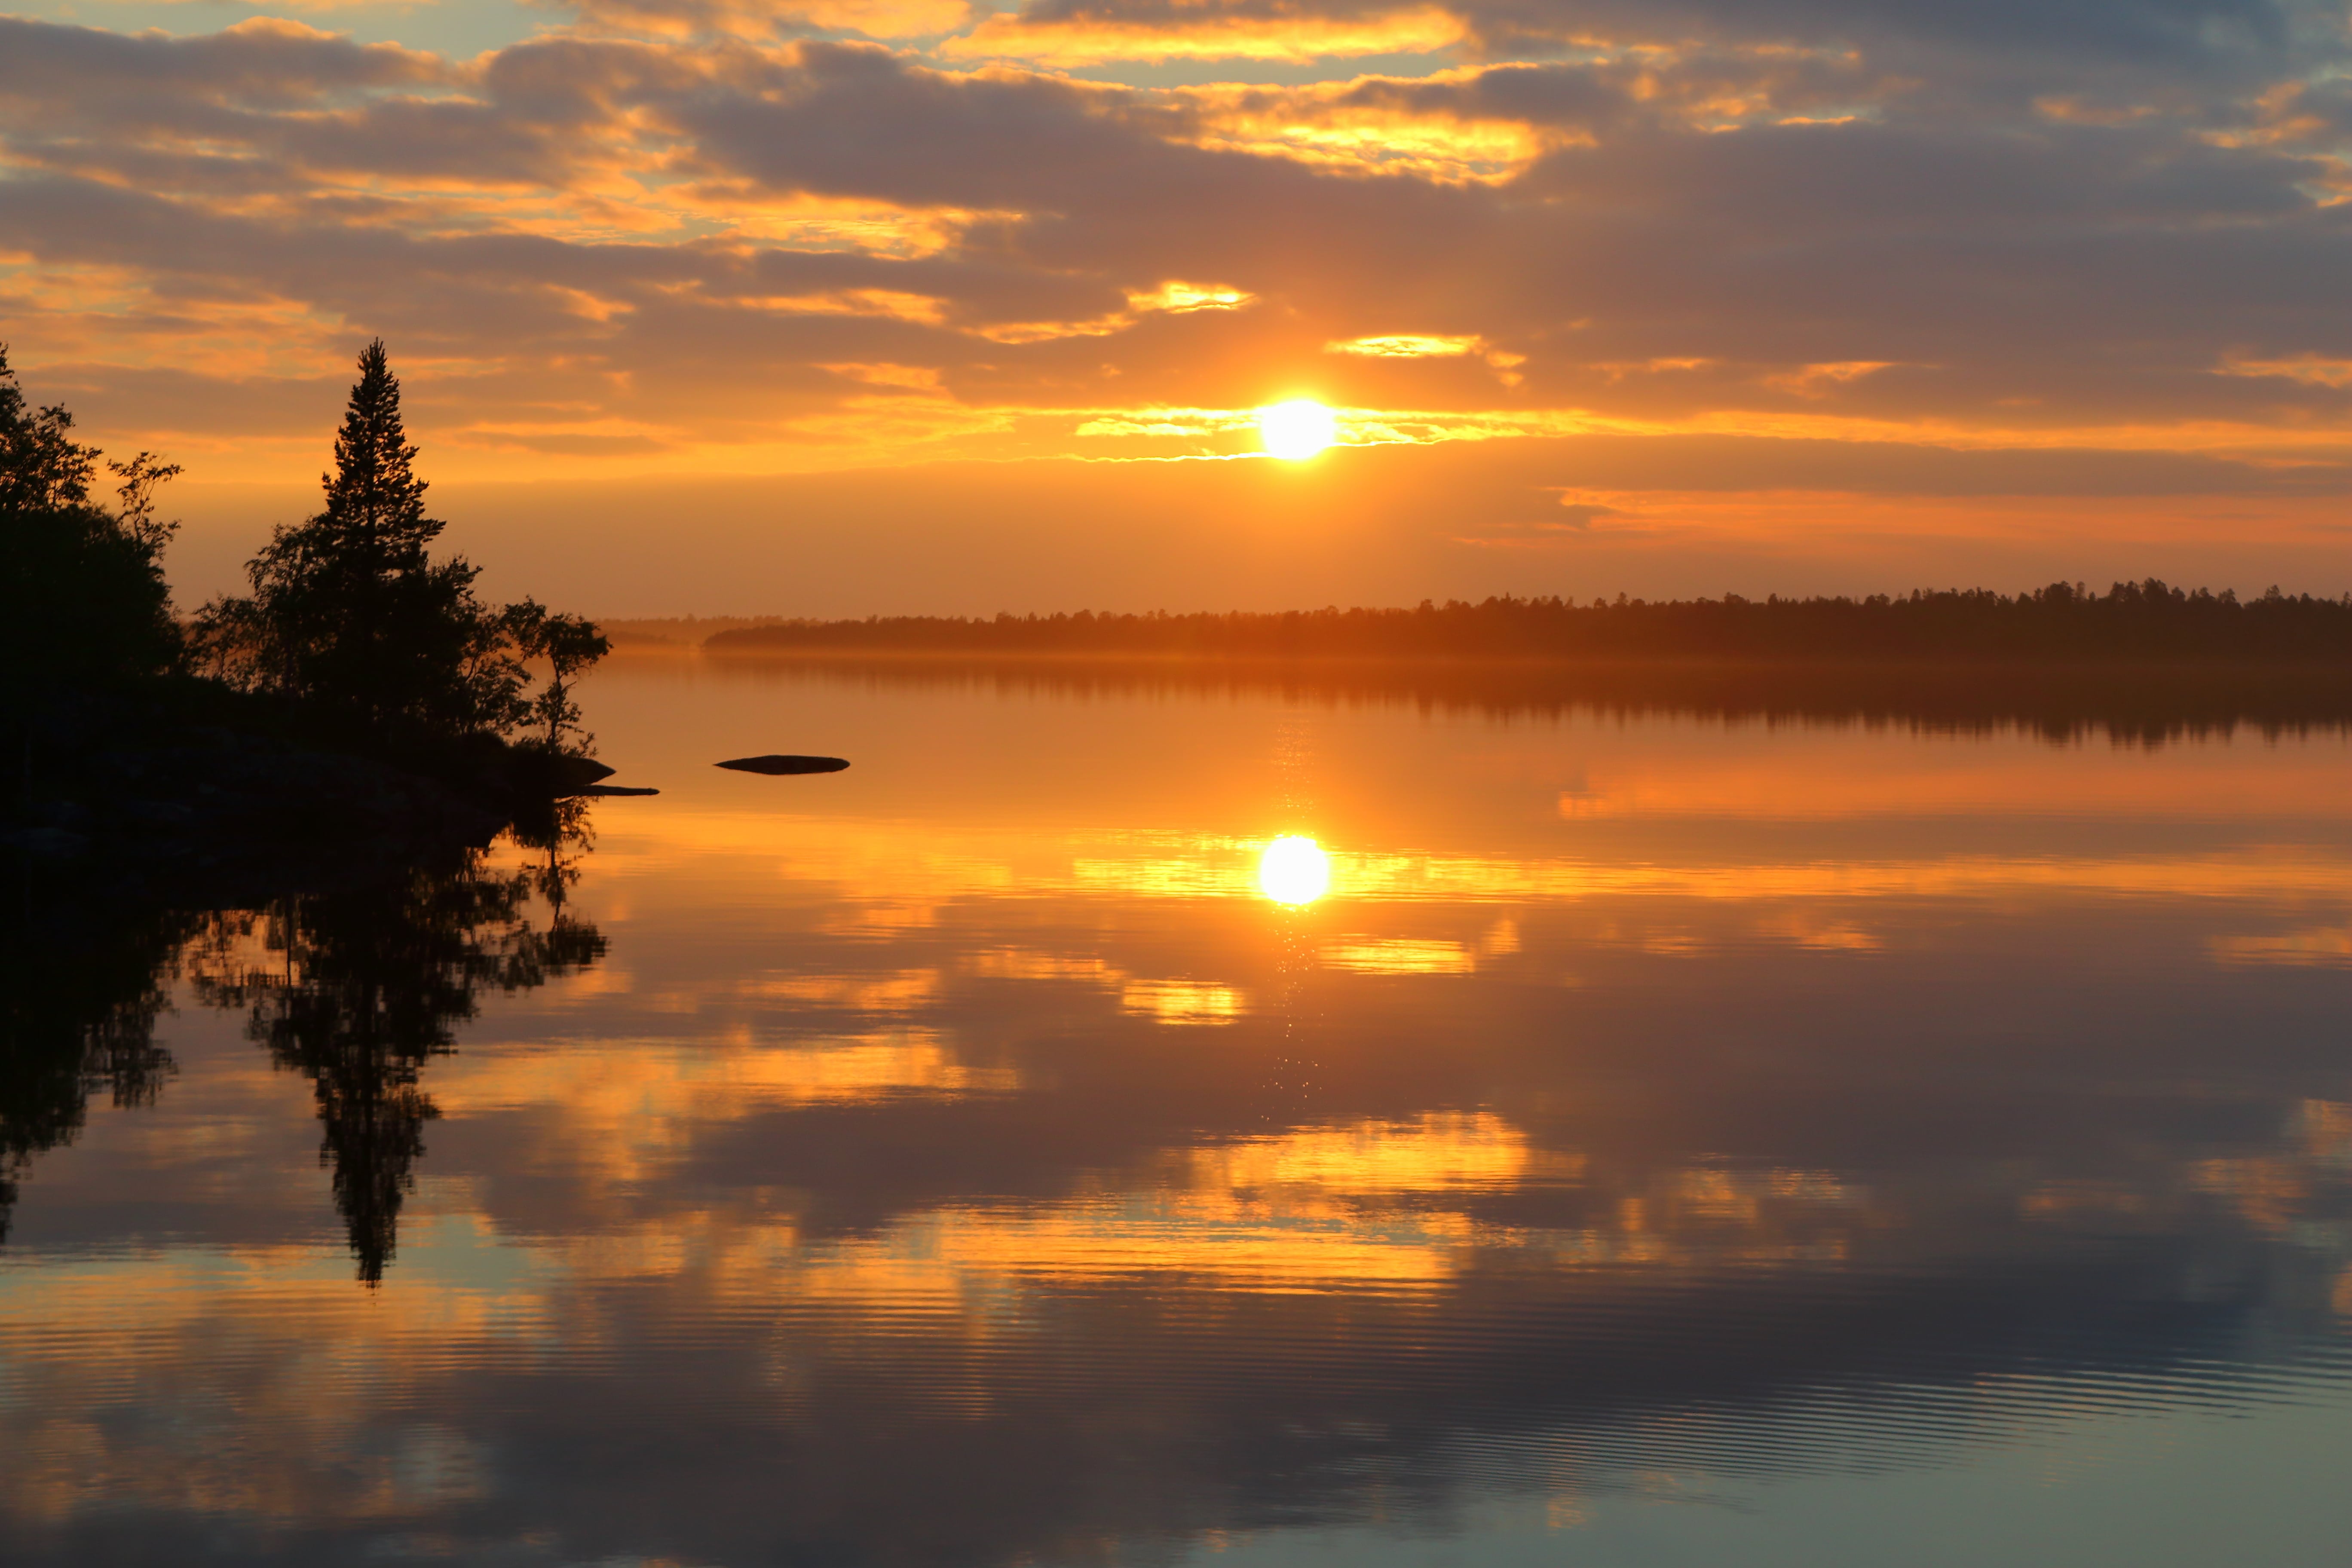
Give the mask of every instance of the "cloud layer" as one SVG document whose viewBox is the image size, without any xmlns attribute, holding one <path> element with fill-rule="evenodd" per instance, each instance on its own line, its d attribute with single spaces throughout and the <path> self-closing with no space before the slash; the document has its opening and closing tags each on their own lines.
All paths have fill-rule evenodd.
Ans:
<svg viewBox="0 0 2352 1568">
<path fill-rule="evenodd" d="M 581 471 L 777 472 L 977 458 L 1158 458 L 1250 451 L 1249 409 L 1302 394 L 1339 406 L 1351 443 L 1703 437 L 1828 443 L 1875 474 L 1886 451 L 2011 453 L 2020 492 L 2036 491 L 2030 453 L 2191 454 L 2244 475 L 2246 494 L 2342 487 L 2351 384 L 2351 84 L 2343 11 L 2263 0 L 2109 0 L 1959 7 L 1891 0 L 1367 3 L 1362 0 L 1050 0 L 989 15 L 940 0 L 824 0 L 795 9 L 701 0 L 593 0 L 487 54 L 368 43 L 268 17 L 180 37 L 0 17 L 0 319 L 18 365 L 101 427 L 242 479 L 311 464 L 352 349 L 375 332 L 392 342 L 430 452 L 479 479 Z M 1769 486 L 1728 458 L 1678 488 Z"/>
</svg>

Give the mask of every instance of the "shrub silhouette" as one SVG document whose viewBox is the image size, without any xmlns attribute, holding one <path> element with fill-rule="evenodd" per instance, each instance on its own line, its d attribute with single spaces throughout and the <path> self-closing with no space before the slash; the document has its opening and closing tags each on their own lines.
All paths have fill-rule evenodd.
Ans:
<svg viewBox="0 0 2352 1568">
<path fill-rule="evenodd" d="M 101 454 L 71 439 L 72 416 L 61 406 L 30 407 L 0 345 L 0 705 L 16 713 L 72 701 L 76 693 L 165 672 L 179 664 L 184 648 L 162 568 L 162 553 L 176 525 L 155 519 L 156 487 L 180 471 L 142 452 L 129 462 L 107 464 L 121 481 L 119 509 L 110 512 L 89 500 Z"/>
<path fill-rule="evenodd" d="M 544 659 L 551 668 L 547 686 L 524 704 L 528 721 L 546 726 L 544 734 L 535 738 L 537 745 L 550 752 L 573 752 L 585 756 L 593 752 L 593 737 L 578 730 L 581 710 L 571 694 L 579 676 L 610 652 L 613 645 L 594 624 L 580 616 L 552 612 L 527 598 L 503 612 L 504 629 L 519 654 L 528 659 Z M 565 736 L 576 733 L 580 739 L 568 748 Z"/>
</svg>

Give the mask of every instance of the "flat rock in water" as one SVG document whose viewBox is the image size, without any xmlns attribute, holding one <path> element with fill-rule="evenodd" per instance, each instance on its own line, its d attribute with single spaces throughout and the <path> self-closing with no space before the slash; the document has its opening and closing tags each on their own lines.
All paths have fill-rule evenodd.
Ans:
<svg viewBox="0 0 2352 1568">
<path fill-rule="evenodd" d="M 845 759 L 817 756 L 771 754 L 723 761 L 714 765 L 727 769 L 772 775 L 822 773 L 842 771 L 850 764 Z"/>
</svg>

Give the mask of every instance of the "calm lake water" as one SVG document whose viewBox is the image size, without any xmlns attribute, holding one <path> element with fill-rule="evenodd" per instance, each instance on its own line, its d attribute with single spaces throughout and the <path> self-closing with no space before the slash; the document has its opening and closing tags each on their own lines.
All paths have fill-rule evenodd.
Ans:
<svg viewBox="0 0 2352 1568">
<path fill-rule="evenodd" d="M 595 803 L 592 841 L 236 911 L 173 911 L 63 938 L 17 1002 L 90 1038 L 79 1068 L 0 1085 L 19 1162 L 0 1271 L 0 1557 L 11 1563 L 792 1564 L 2341 1564 L 2352 1525 L 2352 773 L 2344 734 L 2116 740 L 1335 700 L 1310 691 L 870 678 L 637 658 L 608 666 L 583 693 L 607 759 L 660 796 Z M 709 764 L 771 749 L 850 756 L 844 774 L 763 779 Z"/>
</svg>

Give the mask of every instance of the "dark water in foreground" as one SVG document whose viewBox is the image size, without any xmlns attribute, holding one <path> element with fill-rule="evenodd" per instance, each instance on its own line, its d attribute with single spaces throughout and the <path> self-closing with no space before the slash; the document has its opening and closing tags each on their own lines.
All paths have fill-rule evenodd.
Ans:
<svg viewBox="0 0 2352 1568">
<path fill-rule="evenodd" d="M 0 1095 L 16 1187 L 0 1267 L 0 1561 L 33 1563 L 635 1564 L 2340 1564 L 2351 1518 L 2352 749 L 2340 732 L 2164 743 L 1327 703 L 1307 694 L 903 685 L 646 661 L 603 672 L 587 695 L 621 781 L 666 792 L 594 806 L 593 850 L 526 851 L 239 911 L 151 911 L 135 931 L 26 919 L 54 949 L 14 970 L 16 1017 L 82 1055 L 7 1064 Z M 767 780 L 708 765 L 765 750 L 848 755 L 846 774 Z"/>
</svg>

